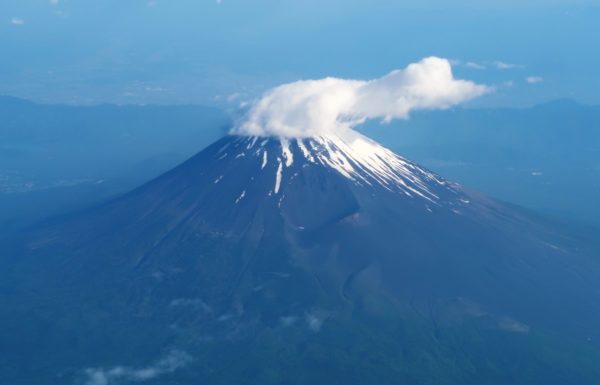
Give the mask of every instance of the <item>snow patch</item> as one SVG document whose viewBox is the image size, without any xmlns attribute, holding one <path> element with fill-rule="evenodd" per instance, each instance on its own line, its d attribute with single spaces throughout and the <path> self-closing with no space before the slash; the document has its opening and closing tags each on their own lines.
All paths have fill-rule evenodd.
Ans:
<svg viewBox="0 0 600 385">
<path fill-rule="evenodd" d="M 248 150 L 249 150 L 254 147 L 254 144 L 255 146 L 257 139 L 258 141 L 258 137 L 255 136 L 251 142 L 250 142 L 246 148 Z"/>
<path fill-rule="evenodd" d="M 303 141 L 303 139 L 297 139 L 296 141 L 299 148 L 306 159 L 313 163 L 314 163 L 314 159 L 312 155 L 308 149 L 305 145 Z"/>
<path fill-rule="evenodd" d="M 274 189 L 274 193 L 277 194 L 279 191 L 281 183 L 282 178 L 283 166 L 281 159 L 278 158 L 279 165 L 276 173 L 276 180 Z"/>
<path fill-rule="evenodd" d="M 243 190 L 239 197 L 236 199 L 235 203 L 237 204 L 244 198 L 246 194 L 246 190 Z"/>
<path fill-rule="evenodd" d="M 286 167 L 290 167 L 293 163 L 293 155 L 289 147 L 289 143 L 288 139 L 284 138 L 280 138 L 280 142 L 282 150 L 282 155 L 286 161 L 285 163 Z"/>
<path fill-rule="evenodd" d="M 228 143 L 226 144 L 219 149 L 217 153 L 218 153 L 218 154 L 222 152 L 230 146 L 230 143 Z"/>
</svg>

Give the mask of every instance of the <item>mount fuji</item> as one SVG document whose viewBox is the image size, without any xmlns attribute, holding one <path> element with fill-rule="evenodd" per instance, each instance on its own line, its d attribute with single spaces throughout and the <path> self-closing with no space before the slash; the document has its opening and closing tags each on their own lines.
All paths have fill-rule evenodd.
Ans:
<svg viewBox="0 0 600 385">
<path fill-rule="evenodd" d="M 575 237 L 564 235 L 558 227 L 525 210 L 487 198 L 448 181 L 354 131 L 301 138 L 228 135 L 179 166 L 131 192 L 99 206 L 45 223 L 4 248 L 0 319 L 0 342 L 7 352 L 0 357 L 0 376 L 15 384 L 117 384 L 142 381 L 159 384 L 480 384 L 596 384 L 600 382 L 600 264 Z"/>
</svg>

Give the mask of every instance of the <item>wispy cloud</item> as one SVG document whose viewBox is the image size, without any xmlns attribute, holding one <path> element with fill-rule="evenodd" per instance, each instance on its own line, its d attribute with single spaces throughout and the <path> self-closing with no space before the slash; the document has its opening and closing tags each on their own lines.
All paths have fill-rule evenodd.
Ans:
<svg viewBox="0 0 600 385">
<path fill-rule="evenodd" d="M 180 298 L 171 300 L 170 306 L 175 307 L 193 307 L 201 309 L 207 313 L 212 313 L 213 309 L 203 301 L 197 298 Z"/>
<path fill-rule="evenodd" d="M 241 96 L 242 95 L 238 92 L 234 92 L 236 93 L 231 94 L 227 97 L 227 101 L 229 102 L 233 102 L 240 98 Z"/>
<path fill-rule="evenodd" d="M 483 65 L 475 62 L 467 62 L 466 64 L 465 62 L 465 67 L 473 69 L 481 70 L 485 70 L 487 68 Z"/>
<path fill-rule="evenodd" d="M 525 68 L 525 66 L 518 64 L 509 63 L 502 61 L 498 60 L 494 61 L 482 61 L 484 62 L 469 61 L 453 60 L 451 63 L 456 66 L 459 66 L 472 69 L 481 70 L 489 69 L 506 70 L 514 69 Z"/>
<path fill-rule="evenodd" d="M 139 368 L 135 368 L 123 366 L 118 366 L 110 368 L 89 368 L 84 370 L 84 385 L 113 385 L 122 384 L 125 382 L 140 382 L 154 379 L 164 374 L 171 373 L 189 364 L 192 360 L 191 356 L 181 351 L 175 350 L 170 352 L 167 356 L 159 360 L 150 366 Z"/>
<path fill-rule="evenodd" d="M 323 319 L 318 317 L 314 314 L 306 314 L 305 318 L 308 326 L 311 331 L 315 332 L 319 332 L 322 326 L 324 320 Z"/>
<path fill-rule="evenodd" d="M 284 327 L 289 327 L 296 323 L 296 322 L 298 319 L 298 317 L 292 316 L 286 316 L 280 318 L 281 325 Z"/>
<path fill-rule="evenodd" d="M 462 67 L 479 70 L 484 70 L 486 69 L 485 65 L 474 61 L 464 61 L 456 59 L 450 59 L 449 62 L 453 67 Z"/>
<path fill-rule="evenodd" d="M 508 63 L 501 61 L 496 61 L 494 62 L 493 63 L 494 67 L 500 70 L 507 70 L 511 69 L 524 68 L 524 66 L 517 64 Z"/>
<path fill-rule="evenodd" d="M 25 24 L 25 20 L 21 18 L 15 17 L 14 17 L 10 19 L 10 24 L 11 24 L 15 26 L 20 26 Z"/>
<path fill-rule="evenodd" d="M 535 84 L 542 83 L 544 80 L 544 78 L 540 76 L 529 76 L 526 78 L 526 82 L 529 84 Z"/>
<path fill-rule="evenodd" d="M 501 317 L 498 321 L 498 328 L 511 332 L 518 333 L 525 333 L 525 334 L 530 332 L 530 327 L 527 325 L 519 322 L 509 317 Z"/>
</svg>

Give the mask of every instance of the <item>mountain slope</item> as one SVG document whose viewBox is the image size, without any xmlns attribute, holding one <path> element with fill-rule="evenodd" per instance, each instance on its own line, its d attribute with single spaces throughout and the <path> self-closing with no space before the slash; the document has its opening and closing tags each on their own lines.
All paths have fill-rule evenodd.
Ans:
<svg viewBox="0 0 600 385">
<path fill-rule="evenodd" d="M 2 289 L 11 314 L 2 314 L 8 329 L 32 336 L 44 328 L 48 341 L 25 343 L 15 349 L 25 355 L 34 344 L 39 352 L 60 351 L 47 361 L 29 360 L 30 370 L 48 376 L 50 363 L 71 377 L 84 376 L 84 368 L 123 364 L 142 365 L 168 349 L 184 350 L 197 360 L 185 371 L 164 374 L 175 383 L 196 380 L 266 384 L 287 383 L 397 383 L 502 384 L 594 383 L 600 376 L 594 365 L 580 357 L 599 357 L 600 286 L 598 262 L 578 253 L 575 241 L 558 235 L 553 228 L 528 214 L 473 193 L 426 170 L 356 133 L 346 135 L 292 139 L 227 136 L 166 174 L 112 202 L 41 228 L 14 250 Z M 11 333 L 4 333 L 2 340 L 17 347 Z M 241 360 L 251 349 L 259 351 L 255 359 Z M 36 315 L 24 323 L 15 322 L 29 312 Z M 312 368 L 310 376 L 289 368 Z M 518 370 L 524 374 L 512 379 L 510 371 Z"/>
</svg>

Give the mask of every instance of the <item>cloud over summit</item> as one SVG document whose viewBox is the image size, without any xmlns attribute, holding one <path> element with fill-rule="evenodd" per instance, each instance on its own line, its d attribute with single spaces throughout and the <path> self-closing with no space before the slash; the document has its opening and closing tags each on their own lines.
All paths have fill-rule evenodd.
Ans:
<svg viewBox="0 0 600 385">
<path fill-rule="evenodd" d="M 238 134 L 266 136 L 303 137 L 320 135 L 347 130 L 369 119 L 381 119 L 386 122 L 395 119 L 407 118 L 411 111 L 429 109 L 445 109 L 482 95 L 491 91 L 489 87 L 469 81 L 454 79 L 450 62 L 444 58 L 428 57 L 401 70 L 395 70 L 380 78 L 368 81 L 342 79 L 330 77 L 318 80 L 305 80 L 282 85 L 269 90 L 250 109 L 244 121 L 233 132 Z"/>
</svg>

